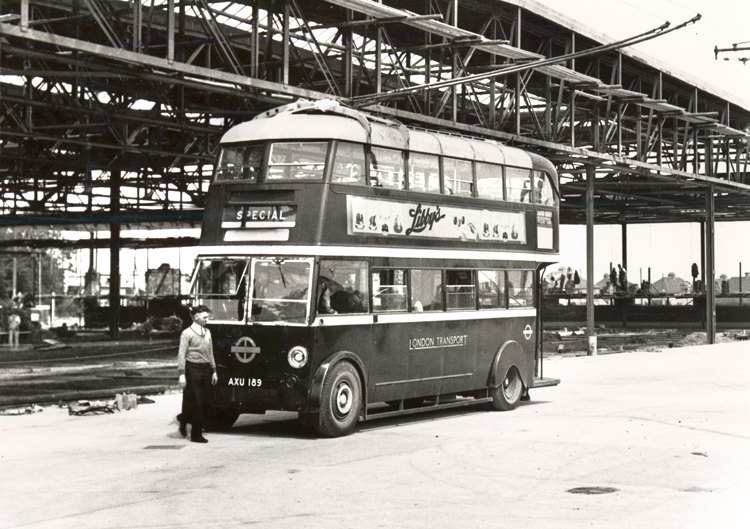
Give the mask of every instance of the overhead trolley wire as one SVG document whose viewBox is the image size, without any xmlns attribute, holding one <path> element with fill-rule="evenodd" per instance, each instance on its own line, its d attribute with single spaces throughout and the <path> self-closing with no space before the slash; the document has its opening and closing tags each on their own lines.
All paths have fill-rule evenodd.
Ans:
<svg viewBox="0 0 750 529">
<path fill-rule="evenodd" d="M 631 46 L 675 31 L 697 22 L 702 18 L 698 13 L 695 17 L 674 27 L 669 29 L 670 23 L 666 22 L 660 26 L 635 36 L 585 50 L 556 57 L 534 61 L 502 68 L 488 72 L 461 77 L 447 80 L 401 88 L 386 92 L 352 97 L 348 101 L 352 106 L 359 107 L 390 99 L 414 92 L 425 90 L 431 90 L 450 87 L 455 85 L 473 82 L 500 76 L 557 64 L 582 57 Z M 481 40 L 476 44 L 482 44 Z"/>
</svg>

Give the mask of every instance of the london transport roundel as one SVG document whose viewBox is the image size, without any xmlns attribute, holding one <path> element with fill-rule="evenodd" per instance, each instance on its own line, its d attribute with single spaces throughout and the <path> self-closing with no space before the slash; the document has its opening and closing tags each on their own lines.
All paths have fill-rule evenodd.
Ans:
<svg viewBox="0 0 750 529">
<path fill-rule="evenodd" d="M 250 337 L 244 336 L 239 338 L 235 345 L 230 348 L 231 352 L 234 353 L 238 361 L 242 363 L 250 363 L 259 352 L 260 354 L 260 349 Z"/>
<path fill-rule="evenodd" d="M 523 336 L 524 334 L 525 339 L 529 340 L 531 337 L 533 333 L 533 331 L 530 325 L 527 324 L 523 331 Z"/>
</svg>

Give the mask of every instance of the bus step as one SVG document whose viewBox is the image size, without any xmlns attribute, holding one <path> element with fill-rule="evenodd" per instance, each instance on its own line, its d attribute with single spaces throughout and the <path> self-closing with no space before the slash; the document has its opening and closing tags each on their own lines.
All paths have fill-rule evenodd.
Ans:
<svg viewBox="0 0 750 529">
<path fill-rule="evenodd" d="M 535 377 L 533 383 L 532 388 L 544 387 L 548 387 L 555 386 L 560 384 L 560 379 L 550 378 L 539 378 Z"/>
<path fill-rule="evenodd" d="M 441 410 L 460 407 L 473 405 L 490 402 L 494 399 L 490 397 L 484 397 L 482 398 L 460 398 L 456 400 L 442 404 L 429 404 L 413 408 L 401 410 L 395 410 L 391 408 L 385 408 L 383 412 L 377 408 L 373 410 L 368 410 L 366 419 L 360 420 L 369 420 L 379 418 L 383 418 L 418 413 L 435 410 Z"/>
</svg>

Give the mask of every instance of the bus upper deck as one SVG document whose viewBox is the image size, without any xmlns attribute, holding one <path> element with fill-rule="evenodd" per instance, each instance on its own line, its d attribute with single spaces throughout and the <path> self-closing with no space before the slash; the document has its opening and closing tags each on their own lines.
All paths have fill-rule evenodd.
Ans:
<svg viewBox="0 0 750 529">
<path fill-rule="evenodd" d="M 372 117 L 330 101 L 297 103 L 271 111 L 233 128 L 225 134 L 213 182 L 207 201 L 201 245 L 283 243 L 287 245 L 374 246 L 506 251 L 556 254 L 559 248 L 557 176 L 553 165 L 543 157 L 493 141 L 409 128 L 395 121 Z"/>
</svg>

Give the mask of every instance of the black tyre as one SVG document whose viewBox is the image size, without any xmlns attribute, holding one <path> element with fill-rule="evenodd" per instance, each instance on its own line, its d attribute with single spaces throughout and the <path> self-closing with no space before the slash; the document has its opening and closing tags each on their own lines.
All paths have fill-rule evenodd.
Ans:
<svg viewBox="0 0 750 529">
<path fill-rule="evenodd" d="M 226 430 L 232 427 L 240 415 L 238 411 L 234 409 L 210 406 L 208 409 L 208 413 L 205 414 L 207 430 L 215 431 Z"/>
<path fill-rule="evenodd" d="M 501 411 L 509 411 L 515 409 L 518 405 L 524 392 L 524 386 L 518 369 L 514 366 L 510 366 L 507 370 L 498 388 L 492 388 L 490 394 L 493 399 L 491 405 L 493 409 Z"/>
<path fill-rule="evenodd" d="M 352 432 L 358 421 L 362 402 L 362 395 L 360 378 L 354 366 L 347 362 L 336 363 L 327 375 L 323 386 L 320 413 L 317 429 L 319 434 L 328 437 L 337 437 L 347 435 Z"/>
</svg>

